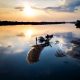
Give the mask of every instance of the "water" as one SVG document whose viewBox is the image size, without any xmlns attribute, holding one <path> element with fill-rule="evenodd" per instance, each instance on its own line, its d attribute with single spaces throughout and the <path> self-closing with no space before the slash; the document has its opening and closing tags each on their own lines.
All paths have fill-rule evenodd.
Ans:
<svg viewBox="0 0 80 80">
<path fill-rule="evenodd" d="M 70 24 L 61 25 L 63 24 L 59 25 L 51 25 L 31 26 L 24 26 L 18 25 L 20 26 L 1 26 L 0 29 L 0 80 L 35 80 L 60 80 L 58 79 L 66 80 L 70 79 L 71 80 L 75 78 L 80 78 L 80 55 L 78 56 L 72 54 L 80 54 L 80 50 L 80 46 L 77 47 L 72 44 L 71 41 L 75 39 L 79 39 L 80 37 L 80 29 L 77 29 L 74 25 Z M 39 60 L 31 64 L 29 63 L 28 59 L 28 55 L 30 51 L 32 48 L 32 46 L 36 44 L 35 39 L 36 37 L 43 36 L 43 37 L 47 34 L 53 34 L 54 36 L 52 40 L 51 41 L 51 46 L 53 47 L 48 46 L 44 47 L 39 56 Z M 58 51 L 65 54 L 65 56 L 62 56 L 57 54 L 58 52 L 56 51 Z"/>
</svg>

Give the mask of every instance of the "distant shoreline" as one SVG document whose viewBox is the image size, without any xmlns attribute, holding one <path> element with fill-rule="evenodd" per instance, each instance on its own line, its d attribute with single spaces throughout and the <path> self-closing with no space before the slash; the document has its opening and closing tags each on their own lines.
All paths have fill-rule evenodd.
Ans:
<svg viewBox="0 0 80 80">
<path fill-rule="evenodd" d="M 15 25 L 47 25 L 60 24 L 64 24 L 68 23 L 75 24 L 77 22 L 24 22 L 12 21 L 0 21 L 0 26 Z"/>
</svg>

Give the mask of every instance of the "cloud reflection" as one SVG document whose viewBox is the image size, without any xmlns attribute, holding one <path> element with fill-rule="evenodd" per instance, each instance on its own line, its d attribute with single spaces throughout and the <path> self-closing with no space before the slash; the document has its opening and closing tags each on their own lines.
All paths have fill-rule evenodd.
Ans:
<svg viewBox="0 0 80 80">
<path fill-rule="evenodd" d="M 23 49 L 15 49 L 11 47 L 13 46 L 10 46 L 6 47 L 0 47 L 0 55 L 3 54 L 15 54 L 23 52 Z"/>
<path fill-rule="evenodd" d="M 57 40 L 60 42 L 57 44 L 58 50 L 56 52 L 55 56 L 57 57 L 61 57 L 68 56 L 66 55 L 73 57 L 71 58 L 80 59 L 80 39 L 77 39 L 75 35 L 74 34 L 69 32 L 70 33 L 62 33 L 60 34 L 58 33 L 54 35 L 58 37 Z"/>
<path fill-rule="evenodd" d="M 75 28 L 75 32 L 71 32 L 74 30 L 72 28 L 69 32 L 67 29 L 68 28 L 62 28 L 61 27 L 62 26 L 59 26 L 59 28 L 55 28 L 51 26 L 50 28 L 50 26 L 46 27 L 45 28 L 40 26 L 39 27 L 35 27 L 35 25 L 33 30 L 33 28 L 29 26 L 29 28 L 23 27 L 23 31 L 21 26 L 20 26 L 21 28 L 19 32 L 19 30 L 16 26 L 17 29 L 13 28 L 9 30 L 13 32 L 7 33 L 7 32 L 5 33 L 6 29 L 5 32 L 3 27 L 3 32 L 4 34 L 0 34 L 0 39 L 1 37 L 0 42 L 0 55 L 5 54 L 16 54 L 23 53 L 25 50 L 27 54 L 27 49 L 31 48 L 33 51 L 31 53 L 30 51 L 28 52 L 32 54 L 33 53 L 38 53 L 37 56 L 39 56 L 35 59 L 33 60 L 36 60 L 36 63 L 39 59 L 39 57 L 42 49 L 43 51 L 44 47 L 42 47 L 36 52 L 35 51 L 37 50 L 30 47 L 35 44 L 35 41 L 36 35 L 37 37 L 46 35 L 48 31 L 48 34 L 53 34 L 54 36 L 54 38 L 50 41 L 52 42 L 51 45 L 53 49 L 55 46 L 56 50 L 56 54 L 53 55 L 55 55 L 63 57 L 68 55 L 74 58 L 79 59 L 79 57 L 80 51 L 76 49 L 80 49 L 80 47 L 76 46 L 78 47 L 74 47 L 74 46 L 71 42 L 72 40 L 78 37 L 80 37 L 80 36 L 76 29 Z M 30 61 L 28 62 L 32 61 L 31 57 L 28 61 Z M 14 35 L 13 30 L 16 30 Z M 60 30 L 60 28 L 61 28 L 61 31 L 56 31 L 58 30 L 56 29 Z M 27 37 L 29 36 L 30 33 L 31 38 Z M 30 55 L 29 55 L 30 57 L 32 56 Z M 79 55 L 78 56 L 78 57 L 75 56 Z M 75 34 L 77 33 L 78 35 Z"/>
</svg>

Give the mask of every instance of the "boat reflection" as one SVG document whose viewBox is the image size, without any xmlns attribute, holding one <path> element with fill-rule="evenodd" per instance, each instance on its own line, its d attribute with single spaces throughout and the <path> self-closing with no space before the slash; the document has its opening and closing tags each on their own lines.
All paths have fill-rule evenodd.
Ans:
<svg viewBox="0 0 80 80">
<path fill-rule="evenodd" d="M 40 55 L 43 49 L 48 46 L 52 46 L 50 45 L 50 41 L 53 37 L 53 35 L 48 35 L 44 37 L 41 36 L 41 38 L 40 36 L 38 40 L 36 37 L 36 45 L 33 45 L 31 49 L 28 53 L 27 59 L 28 63 L 32 64 L 33 63 L 40 61 L 39 60 Z M 41 44 L 37 44 L 37 39 L 40 43 Z"/>
<path fill-rule="evenodd" d="M 29 51 L 28 56 L 28 61 L 31 65 L 31 63 L 35 63 L 35 62 L 39 61 L 39 58 L 42 51 L 46 46 L 47 45 L 41 44 L 39 45 L 34 45 L 32 49 Z"/>
</svg>

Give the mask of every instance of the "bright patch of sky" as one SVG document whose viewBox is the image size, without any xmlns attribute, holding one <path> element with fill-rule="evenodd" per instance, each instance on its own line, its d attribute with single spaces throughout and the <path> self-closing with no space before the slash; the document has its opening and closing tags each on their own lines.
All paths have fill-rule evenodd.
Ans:
<svg viewBox="0 0 80 80">
<path fill-rule="evenodd" d="M 28 2 L 31 6 L 39 8 L 46 8 L 47 10 L 47 8 L 52 10 L 61 11 L 67 11 L 72 12 L 76 10 L 77 9 L 79 9 L 80 5 L 80 0 L 4 0 L 6 1 L 0 0 L 0 7 L 11 7 L 9 8 L 14 7 L 18 5 L 23 5 L 25 2 L 26 6 Z"/>
<path fill-rule="evenodd" d="M 65 2 L 65 0 L 4 0 L 6 1 L 0 0 L 0 7 L 11 7 L 16 5 L 19 4 L 25 3 L 26 5 L 27 2 L 38 7 L 43 7 L 41 8 L 51 6 L 56 7 L 60 5 L 63 5 Z"/>
</svg>

